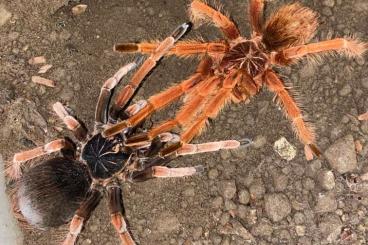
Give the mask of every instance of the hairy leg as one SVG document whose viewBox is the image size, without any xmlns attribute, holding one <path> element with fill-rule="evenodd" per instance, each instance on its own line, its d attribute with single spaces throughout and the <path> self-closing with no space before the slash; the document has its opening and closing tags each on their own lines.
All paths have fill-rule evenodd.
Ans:
<svg viewBox="0 0 368 245">
<path fill-rule="evenodd" d="M 154 112 L 158 110 L 163 108 L 177 99 L 205 78 L 210 72 L 212 63 L 211 59 L 207 57 L 202 60 L 199 65 L 195 73 L 190 77 L 177 85 L 171 87 L 156 95 L 152 96 L 148 99 L 147 104 L 141 111 L 128 119 L 119 123 L 118 123 L 104 131 L 103 134 L 105 137 L 109 137 L 121 132 L 128 127 L 132 127 L 136 125 L 142 121 Z"/>
<path fill-rule="evenodd" d="M 137 66 L 137 62 L 132 62 L 122 67 L 110 78 L 105 81 L 101 89 L 100 93 L 96 107 L 95 114 L 95 127 L 98 126 L 102 125 L 107 123 L 108 117 L 108 111 L 111 98 L 114 89 L 125 75 Z"/>
<path fill-rule="evenodd" d="M 360 57 L 366 52 L 368 48 L 368 44 L 355 39 L 350 39 L 339 38 L 330 40 L 293 47 L 282 50 L 278 52 L 271 53 L 271 63 L 281 65 L 286 65 L 305 56 L 310 55 L 318 55 L 329 52 L 336 52 L 345 55 L 349 57 Z"/>
<path fill-rule="evenodd" d="M 211 42 L 207 43 L 195 41 L 180 41 L 170 49 L 166 55 L 175 55 L 181 57 L 190 57 L 196 55 L 204 55 L 206 54 L 210 56 L 217 57 L 222 57 L 229 49 L 229 45 L 225 43 L 221 42 Z M 119 52 L 128 53 L 133 53 L 137 52 L 145 54 L 153 54 L 159 45 L 159 42 L 143 42 L 141 43 L 127 43 L 117 44 L 114 46 L 114 50 Z"/>
<path fill-rule="evenodd" d="M 57 102 L 53 105 L 53 109 L 60 119 L 62 120 L 69 130 L 71 130 L 78 141 L 82 142 L 86 140 L 87 138 L 88 131 L 87 130 L 79 121 L 69 114 L 65 107 L 59 102 Z"/>
<path fill-rule="evenodd" d="M 78 236 L 82 229 L 85 222 L 99 203 L 102 197 L 102 194 L 97 190 L 96 189 L 92 189 L 85 201 L 82 202 L 79 208 L 76 212 L 70 223 L 69 231 L 66 238 L 62 244 L 65 245 L 74 245 L 76 242 Z"/>
<path fill-rule="evenodd" d="M 239 71 L 234 71 L 227 76 L 223 82 L 222 87 L 206 104 L 201 113 L 181 135 L 180 137 L 180 141 L 167 147 L 160 152 L 160 156 L 166 156 L 171 154 L 175 152 L 179 149 L 185 144 L 189 142 L 196 136 L 200 134 L 204 129 L 209 118 L 215 119 L 221 110 L 227 103 L 231 101 L 232 95 L 232 91 L 236 84 L 240 82 L 243 77 L 243 73 Z"/>
<path fill-rule="evenodd" d="M 221 29 L 225 36 L 231 40 L 233 40 L 240 37 L 240 33 L 238 29 L 234 23 L 226 16 L 219 11 L 209 6 L 203 2 L 199 0 L 195 0 L 190 4 L 190 8 L 189 10 L 192 22 L 196 24 L 202 22 L 210 22 L 214 23 L 217 27 Z"/>
<path fill-rule="evenodd" d="M 193 92 L 192 98 L 188 100 L 182 108 L 177 114 L 174 119 L 169 120 L 164 122 L 150 130 L 146 133 L 136 135 L 130 138 L 125 143 L 130 146 L 134 146 L 136 144 L 140 144 L 145 141 L 150 141 L 160 134 L 167 132 L 177 126 L 181 126 L 183 127 L 190 122 L 200 110 L 207 100 L 210 94 L 214 93 L 217 89 L 220 82 L 220 79 L 216 77 L 211 77 L 194 88 L 196 91 Z"/>
<path fill-rule="evenodd" d="M 253 36 L 257 36 L 262 34 L 263 28 L 263 16 L 264 4 L 264 0 L 250 0 L 249 7 L 249 16 L 251 25 L 253 32 Z"/>
<path fill-rule="evenodd" d="M 130 181 L 135 182 L 140 182 L 148 180 L 154 178 L 168 178 L 185 177 L 194 175 L 200 173 L 202 173 L 204 169 L 202 165 L 198 165 L 198 166 L 191 167 L 177 168 L 170 168 L 163 166 L 154 166 L 146 169 L 142 171 L 139 171 L 133 172 L 131 178 L 130 176 Z"/>
<path fill-rule="evenodd" d="M 291 121 L 296 134 L 301 142 L 305 145 L 305 150 L 307 158 L 310 160 L 310 152 L 312 151 L 316 156 L 320 156 L 321 153 L 315 145 L 315 134 L 312 126 L 305 122 L 300 107 L 293 97 L 291 97 L 284 84 L 272 70 L 265 71 L 265 82 L 270 91 L 276 94 L 283 109 L 286 115 Z"/>
<path fill-rule="evenodd" d="M 12 179 L 18 179 L 21 177 L 22 167 L 25 163 L 26 162 L 35 158 L 50 154 L 61 150 L 66 150 L 74 153 L 75 149 L 73 143 L 65 139 L 59 139 L 50 142 L 43 146 L 38 147 L 33 149 L 17 153 L 14 155 L 12 164 L 6 169 L 7 176 Z"/>
<path fill-rule="evenodd" d="M 189 25 L 185 23 L 177 28 L 171 35 L 161 42 L 154 52 L 144 61 L 142 65 L 133 76 L 129 84 L 125 86 L 117 96 L 115 102 L 112 106 L 110 113 L 112 119 L 117 120 L 119 113 L 125 106 L 133 95 L 135 91 L 142 81 L 147 75 L 156 65 L 159 60 L 173 47 L 176 41 L 184 35 L 189 27 Z"/>
<path fill-rule="evenodd" d="M 127 228 L 127 225 L 122 214 L 122 209 L 121 190 L 119 186 L 112 186 L 108 187 L 108 198 L 109 208 L 111 219 L 111 221 L 121 240 L 122 244 L 127 245 L 134 245 L 136 244 L 130 234 Z"/>
</svg>

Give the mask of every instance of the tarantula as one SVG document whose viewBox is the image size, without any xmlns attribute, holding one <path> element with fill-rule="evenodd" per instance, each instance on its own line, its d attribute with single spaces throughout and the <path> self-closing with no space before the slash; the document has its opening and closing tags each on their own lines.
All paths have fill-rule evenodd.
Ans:
<svg viewBox="0 0 368 245">
<path fill-rule="evenodd" d="M 7 170 L 7 175 L 17 183 L 13 195 L 13 204 L 15 213 L 21 221 L 40 228 L 57 227 L 70 221 L 69 233 L 63 243 L 65 245 L 75 244 L 78 235 L 81 231 L 84 223 L 98 204 L 105 190 L 108 196 L 111 221 L 120 237 L 122 244 L 131 245 L 135 243 L 127 228 L 127 225 L 122 214 L 122 200 L 120 183 L 128 181 L 133 182 L 143 181 L 153 178 L 192 176 L 203 171 L 203 166 L 176 168 L 169 168 L 164 166 L 176 157 L 184 155 L 215 151 L 222 149 L 232 149 L 249 144 L 249 140 L 238 141 L 234 140 L 211 142 L 196 145 L 188 144 L 184 146 L 173 155 L 166 157 L 158 156 L 158 152 L 169 142 L 175 142 L 179 139 L 176 134 L 166 133 L 160 134 L 152 141 L 134 146 L 126 146 L 126 138 L 135 132 L 140 125 L 128 129 L 107 139 L 100 134 L 108 125 L 115 123 L 117 119 L 125 119 L 137 114 L 148 102 L 140 101 L 126 108 L 123 106 L 109 114 L 110 101 L 115 87 L 126 74 L 136 66 L 138 62 L 134 62 L 124 66 L 112 77 L 106 80 L 102 87 L 95 111 L 95 125 L 93 133 L 90 135 L 84 125 L 71 115 L 59 101 L 52 106 L 54 110 L 79 142 L 76 146 L 69 138 L 55 140 L 41 147 L 15 154 L 12 163 Z M 165 39 L 141 66 L 148 73 L 147 64 L 155 64 L 161 57 L 187 30 L 189 24 L 183 24 L 176 29 L 171 36 Z M 50 154 L 61 150 L 62 156 L 36 163 L 29 161 L 35 158 Z M 24 167 L 28 167 L 28 171 L 21 172 Z"/>
<path fill-rule="evenodd" d="M 291 120 L 293 128 L 298 138 L 304 145 L 305 153 L 308 160 L 312 159 L 314 155 L 320 156 L 320 152 L 315 143 L 315 134 L 313 126 L 305 120 L 297 98 L 290 95 L 291 88 L 286 86 L 282 80 L 272 68 L 276 66 L 287 66 L 296 62 L 304 57 L 315 57 L 331 52 L 335 52 L 351 57 L 358 57 L 363 55 L 368 45 L 353 38 L 338 38 L 330 40 L 307 44 L 315 34 L 318 25 L 317 20 L 317 14 L 310 9 L 295 3 L 283 6 L 270 16 L 267 21 L 263 21 L 264 0 L 249 0 L 249 18 L 252 29 L 252 34 L 250 39 L 243 37 L 234 23 L 227 16 L 200 0 L 195 0 L 190 3 L 189 11 L 193 24 L 208 22 L 213 24 L 221 30 L 226 39 L 214 42 L 184 41 L 179 42 L 164 54 L 169 55 L 176 55 L 180 57 L 200 56 L 201 60 L 195 73 L 187 79 L 148 99 L 147 105 L 138 113 L 128 119 L 118 123 L 103 132 L 103 136 L 112 136 L 128 128 L 135 126 L 155 111 L 161 109 L 184 95 L 184 104 L 174 118 L 166 121 L 146 132 L 135 135 L 127 139 L 126 144 L 133 146 L 148 142 L 163 132 L 167 132 L 177 126 L 181 127 L 183 131 L 180 136 L 180 141 L 166 147 L 160 152 L 160 156 L 166 156 L 174 152 L 200 134 L 205 127 L 208 120 L 216 118 L 221 109 L 230 102 L 237 103 L 248 100 L 260 92 L 261 87 L 265 86 L 274 94 L 287 117 Z M 122 52 L 138 52 L 151 55 L 157 48 L 159 44 L 155 42 L 144 42 L 140 43 L 125 43 L 115 45 L 115 50 Z M 133 90 L 128 86 L 121 97 L 122 101 L 128 99 Z M 139 78 L 145 75 L 143 68 L 135 73 L 135 78 Z M 138 79 L 131 80 L 132 87 L 136 87 Z"/>
</svg>

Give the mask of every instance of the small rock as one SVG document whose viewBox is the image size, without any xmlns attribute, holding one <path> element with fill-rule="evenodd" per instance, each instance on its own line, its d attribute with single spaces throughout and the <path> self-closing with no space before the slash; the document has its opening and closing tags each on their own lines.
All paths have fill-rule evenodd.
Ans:
<svg viewBox="0 0 368 245">
<path fill-rule="evenodd" d="M 232 220 L 231 222 L 224 226 L 219 229 L 219 231 L 221 234 L 228 235 L 237 235 L 243 238 L 244 240 L 249 241 L 253 241 L 255 240 L 251 233 L 245 228 L 243 227 L 241 223 L 235 220 Z"/>
<path fill-rule="evenodd" d="M 52 65 L 51 64 L 47 64 L 45 65 L 44 65 L 40 68 L 38 72 L 39 74 L 43 74 L 47 72 L 51 67 L 52 69 Z"/>
<path fill-rule="evenodd" d="M 257 135 L 259 136 L 256 136 L 254 140 L 253 139 L 253 143 L 252 146 L 257 149 L 259 149 L 263 147 L 267 142 L 267 141 L 266 137 L 262 135 Z"/>
<path fill-rule="evenodd" d="M 242 204 L 248 204 L 250 200 L 250 195 L 248 191 L 246 190 L 241 190 L 238 195 L 239 201 Z"/>
<path fill-rule="evenodd" d="M 337 201 L 334 193 L 332 192 L 328 192 L 330 193 L 319 193 L 317 197 L 317 203 L 315 207 L 315 211 L 319 213 L 323 213 L 332 212 L 336 210 L 337 208 Z"/>
<path fill-rule="evenodd" d="M 223 203 L 223 198 L 220 196 L 219 196 L 215 198 L 214 199 L 212 202 L 212 207 L 216 209 L 218 209 L 222 207 Z"/>
<path fill-rule="evenodd" d="M 296 148 L 287 141 L 285 137 L 282 137 L 274 143 L 274 149 L 281 157 L 282 158 L 288 161 L 292 160 L 296 155 Z"/>
<path fill-rule="evenodd" d="M 38 76 L 32 76 L 32 82 L 43 85 L 49 87 L 54 87 L 56 86 L 54 81 Z"/>
<path fill-rule="evenodd" d="M 302 236 L 306 235 L 305 234 L 306 227 L 304 226 L 297 225 L 295 228 L 296 234 L 301 237 Z"/>
<path fill-rule="evenodd" d="M 281 221 L 283 219 L 288 216 L 291 212 L 291 207 L 290 203 L 288 199 L 284 194 L 275 193 L 273 194 L 269 194 L 265 196 L 265 210 L 268 216 L 272 221 L 277 222 Z"/>
<path fill-rule="evenodd" d="M 279 174 L 275 174 L 272 176 L 273 182 L 274 187 L 276 191 L 281 191 L 285 190 L 288 184 L 288 179 L 287 175 L 280 173 Z"/>
<path fill-rule="evenodd" d="M 257 237 L 269 237 L 272 235 L 273 229 L 272 225 L 270 221 L 266 219 L 263 219 L 254 226 L 253 227 L 251 231 L 252 234 Z"/>
<path fill-rule="evenodd" d="M 335 186 L 335 178 L 333 172 L 328 170 L 322 170 L 318 175 L 318 182 L 323 189 L 326 190 L 332 190 Z"/>
<path fill-rule="evenodd" d="M 364 88 L 368 89 L 368 77 L 364 78 L 361 80 L 361 83 Z"/>
<path fill-rule="evenodd" d="M 213 180 L 217 178 L 219 174 L 218 170 L 216 169 L 211 169 L 210 171 L 209 169 L 208 175 L 209 179 L 212 179 Z"/>
<path fill-rule="evenodd" d="M 46 58 L 43 56 L 36 56 L 38 57 L 33 57 L 28 60 L 28 63 L 31 65 L 35 65 L 42 64 L 46 63 Z"/>
<path fill-rule="evenodd" d="M 341 174 L 354 171 L 357 167 L 357 163 L 356 154 L 353 136 L 352 135 L 348 135 L 338 140 L 325 151 L 325 155 L 331 167 L 336 170 Z"/>
<path fill-rule="evenodd" d="M 250 197 L 253 199 L 257 200 L 262 199 L 264 195 L 266 192 L 266 190 L 263 183 L 261 179 L 259 179 L 254 181 L 249 188 Z"/>
<path fill-rule="evenodd" d="M 83 4 L 81 4 L 74 6 L 72 9 L 72 14 L 76 16 L 79 15 L 83 14 L 86 10 L 87 9 L 87 5 Z"/>
<path fill-rule="evenodd" d="M 350 94 L 352 90 L 351 86 L 348 84 L 347 84 L 339 91 L 339 95 L 342 96 L 346 96 Z"/>
<path fill-rule="evenodd" d="M 162 212 L 156 220 L 155 218 L 155 222 L 154 226 L 158 233 L 169 233 L 178 230 L 180 226 L 179 220 L 177 218 L 173 213 L 169 212 Z"/>
<path fill-rule="evenodd" d="M 0 27 L 2 26 L 11 18 L 12 14 L 8 11 L 6 9 L 4 5 L 2 4 L 0 4 Z"/>
<path fill-rule="evenodd" d="M 236 185 L 234 180 L 230 181 L 221 181 L 219 184 L 219 189 L 221 193 L 222 196 L 226 199 L 231 199 L 235 196 L 236 190 Z"/>
<path fill-rule="evenodd" d="M 319 229 L 322 234 L 323 238 L 330 244 L 337 244 L 334 242 L 336 242 L 341 232 L 342 227 L 342 223 L 340 219 L 337 215 L 333 214 L 329 215 L 322 218 L 320 223 L 319 224 Z"/>
<path fill-rule="evenodd" d="M 200 236 L 201 238 L 203 232 L 203 228 L 202 227 L 198 227 L 193 230 L 193 235 L 192 235 L 194 240 L 196 240 L 200 239 Z"/>
<path fill-rule="evenodd" d="M 195 192 L 194 188 L 190 187 L 191 188 L 187 188 L 187 189 L 183 191 L 183 195 L 186 197 L 191 197 L 195 196 Z"/>
<path fill-rule="evenodd" d="M 334 7 L 335 3 L 335 1 L 333 0 L 323 0 L 323 5 L 329 7 Z"/>
<path fill-rule="evenodd" d="M 231 200 L 227 200 L 226 198 L 224 205 L 224 207 L 226 211 L 235 210 L 237 207 L 235 203 Z"/>
</svg>

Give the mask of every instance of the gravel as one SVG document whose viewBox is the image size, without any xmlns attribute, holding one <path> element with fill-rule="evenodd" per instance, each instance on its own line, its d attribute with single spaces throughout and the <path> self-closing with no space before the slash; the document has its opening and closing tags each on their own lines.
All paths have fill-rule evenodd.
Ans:
<svg viewBox="0 0 368 245">
<path fill-rule="evenodd" d="M 219 182 L 219 189 L 222 196 L 226 199 L 231 199 L 235 196 L 236 192 L 236 185 L 234 180 L 229 180 L 231 181 L 223 181 Z"/>
<path fill-rule="evenodd" d="M 265 210 L 267 215 L 272 221 L 277 222 L 281 221 L 291 213 L 291 207 L 290 203 L 288 199 L 284 194 L 275 193 L 273 194 L 267 194 L 265 197 Z"/>
<path fill-rule="evenodd" d="M 325 151 L 325 155 L 331 167 L 332 168 L 342 174 L 355 171 L 357 167 L 357 161 L 355 148 L 354 139 L 352 135 L 348 135 L 338 140 L 333 144 Z"/>
<path fill-rule="evenodd" d="M 316 203 L 315 210 L 317 213 L 323 213 L 332 212 L 336 210 L 337 208 L 337 203 L 335 195 L 333 192 L 328 192 L 326 193 L 319 193 L 317 197 Z"/>
<path fill-rule="evenodd" d="M 335 178 L 333 172 L 329 170 L 322 170 L 318 175 L 318 182 L 321 187 L 325 190 L 332 190 L 335 186 Z"/>
</svg>

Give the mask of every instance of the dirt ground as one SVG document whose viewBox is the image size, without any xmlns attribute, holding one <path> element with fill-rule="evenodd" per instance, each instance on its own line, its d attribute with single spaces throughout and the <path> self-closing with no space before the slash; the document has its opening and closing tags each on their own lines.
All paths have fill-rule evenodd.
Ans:
<svg viewBox="0 0 368 245">
<path fill-rule="evenodd" d="M 368 61 L 337 56 L 327 58 L 318 66 L 309 65 L 305 62 L 278 71 L 300 91 L 305 111 L 317 129 L 319 147 L 331 157 L 307 162 L 304 157 L 302 144 L 294 137 L 290 124 L 276 105 L 272 103 L 273 95 L 265 89 L 248 104 L 233 105 L 225 109 L 202 136 L 196 138 L 195 143 L 213 140 L 252 138 L 256 142 L 254 147 L 237 151 L 198 155 L 174 161 L 171 166 L 189 166 L 203 164 L 207 173 L 192 178 L 155 180 L 137 184 L 127 184 L 123 187 L 124 204 L 129 225 L 135 239 L 140 245 L 165 244 L 362 244 L 368 244 L 368 186 L 358 178 L 368 170 L 368 122 L 359 122 L 355 117 L 368 109 Z M 39 145 L 69 133 L 64 129 L 61 133 L 54 129 L 63 125 L 52 112 L 51 105 L 58 100 L 64 102 L 91 128 L 93 123 L 94 107 L 102 82 L 133 57 L 115 53 L 111 50 L 115 42 L 162 39 L 181 23 L 188 21 L 186 10 L 187 1 L 175 0 L 115 0 L 105 1 L 99 0 L 81 1 L 89 6 L 81 16 L 73 16 L 70 9 L 80 1 L 52 0 L 15 1 L 3 0 L 0 7 L 0 151 L 5 159 L 10 159 L 15 152 Z M 314 41 L 353 34 L 368 42 L 368 0 L 304 0 L 300 1 L 320 14 L 320 26 Z M 145 98 L 188 76 L 195 68 L 196 60 L 171 58 L 165 58 L 146 80 L 134 100 Z M 120 244 L 110 223 L 106 202 L 102 201 L 86 225 L 77 244 Z M 30 57 L 44 55 L 53 67 L 43 76 L 56 81 L 56 88 L 48 88 L 31 83 L 31 76 L 36 75 L 39 67 L 27 64 Z M 243 34 L 249 36 L 249 25 L 246 18 L 247 0 L 223 1 L 226 9 L 237 23 Z M 53 244 L 61 230 L 35 231 L 24 230 L 24 244 Z M 273 150 L 273 143 L 283 136 L 297 149 L 297 156 L 291 161 L 284 160 Z M 213 27 L 204 26 L 191 32 L 185 38 L 203 37 L 206 41 L 218 38 L 222 35 Z M 174 105 L 151 118 L 156 123 L 173 114 L 178 105 Z M 267 4 L 267 15 L 290 0 L 269 0 Z M 363 145 L 362 151 L 357 155 L 353 144 L 357 139 Z"/>
</svg>

